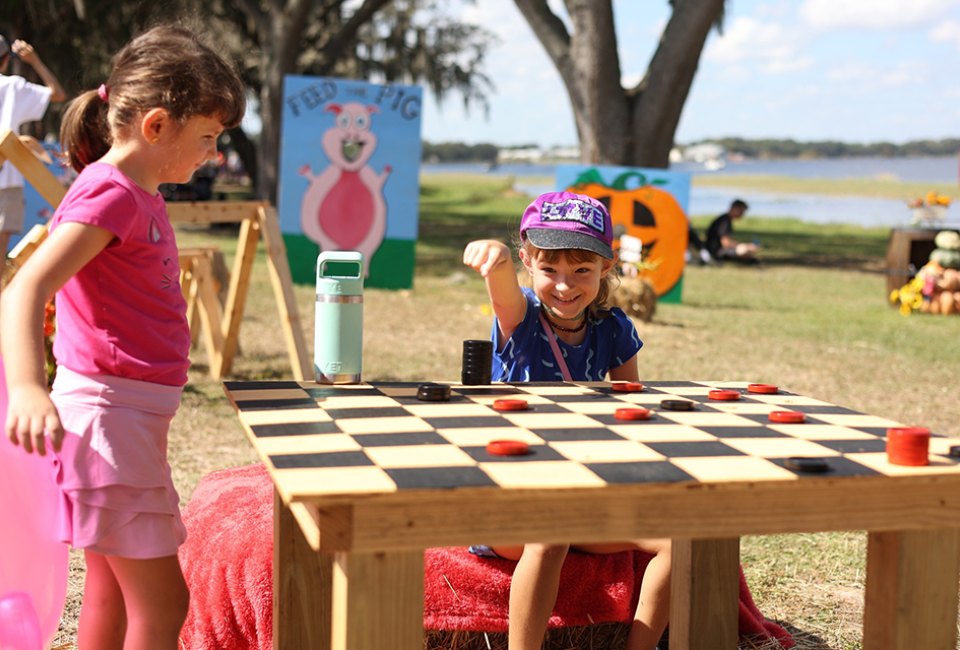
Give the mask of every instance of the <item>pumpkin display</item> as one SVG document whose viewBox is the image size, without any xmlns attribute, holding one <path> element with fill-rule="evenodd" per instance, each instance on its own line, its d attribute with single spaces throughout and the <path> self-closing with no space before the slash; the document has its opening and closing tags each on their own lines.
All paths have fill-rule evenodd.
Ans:
<svg viewBox="0 0 960 650">
<path fill-rule="evenodd" d="M 644 263 L 640 275 L 651 283 L 657 295 L 661 297 L 676 289 L 684 271 L 689 229 L 688 219 L 683 209 L 671 193 L 654 185 L 663 183 L 636 170 L 622 173 L 608 186 L 595 168 L 580 174 L 576 180 L 567 190 L 593 197 L 602 202 L 610 213 L 614 228 L 615 242 L 625 233 L 642 241 Z"/>
</svg>

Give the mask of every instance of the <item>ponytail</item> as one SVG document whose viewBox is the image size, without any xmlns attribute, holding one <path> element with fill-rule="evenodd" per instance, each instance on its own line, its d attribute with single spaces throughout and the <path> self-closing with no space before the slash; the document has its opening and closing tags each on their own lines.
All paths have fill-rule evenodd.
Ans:
<svg viewBox="0 0 960 650">
<path fill-rule="evenodd" d="M 78 172 L 107 153 L 110 147 L 111 137 L 107 118 L 108 104 L 100 98 L 96 90 L 91 90 L 83 93 L 71 102 L 63 117 L 60 132 L 61 147 L 72 168 Z"/>
</svg>

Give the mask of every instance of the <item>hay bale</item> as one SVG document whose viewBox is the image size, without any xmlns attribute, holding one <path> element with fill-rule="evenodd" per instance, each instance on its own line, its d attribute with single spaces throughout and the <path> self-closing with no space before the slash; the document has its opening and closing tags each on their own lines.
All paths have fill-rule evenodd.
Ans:
<svg viewBox="0 0 960 650">
<path fill-rule="evenodd" d="M 617 650 L 625 647 L 626 640 L 630 627 L 627 623 L 605 623 L 594 625 L 549 629 L 546 634 L 542 650 L 600 649 L 607 650 Z M 490 633 L 470 631 L 425 630 L 425 650 L 508 650 L 507 633 Z"/>
<path fill-rule="evenodd" d="M 620 277 L 620 283 L 613 292 L 611 298 L 612 305 L 620 308 L 628 315 L 644 322 L 651 322 L 656 308 L 657 296 L 652 284 L 643 277 Z"/>
</svg>

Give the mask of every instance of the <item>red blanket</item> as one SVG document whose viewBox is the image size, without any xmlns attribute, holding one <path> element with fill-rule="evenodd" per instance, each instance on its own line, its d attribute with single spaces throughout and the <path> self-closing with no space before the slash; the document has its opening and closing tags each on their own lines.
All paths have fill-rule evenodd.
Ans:
<svg viewBox="0 0 960 650">
<path fill-rule="evenodd" d="M 272 646 L 272 602 L 273 490 L 268 476 L 261 464 L 216 471 L 201 480 L 183 514 L 189 536 L 179 555 L 191 594 L 190 611 L 181 636 L 181 646 L 197 650 L 270 650 Z M 429 548 L 425 553 L 425 629 L 506 632 L 510 580 L 515 563 L 506 560 L 477 558 L 463 548 Z M 571 552 L 563 568 L 559 598 L 549 623 L 551 628 L 631 621 L 638 597 L 640 582 L 648 557 L 636 552 L 594 556 Z M 740 635 L 757 639 L 777 639 L 785 649 L 794 646 L 793 638 L 782 627 L 763 618 L 753 601 L 741 570 L 739 622 Z"/>
</svg>

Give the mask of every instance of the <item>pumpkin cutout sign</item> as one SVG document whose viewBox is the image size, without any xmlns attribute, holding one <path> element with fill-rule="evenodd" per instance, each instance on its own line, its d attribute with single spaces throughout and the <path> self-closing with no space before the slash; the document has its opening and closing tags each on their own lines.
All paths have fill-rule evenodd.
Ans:
<svg viewBox="0 0 960 650">
<path fill-rule="evenodd" d="M 678 293 L 685 266 L 685 255 L 688 245 L 689 224 L 684 208 L 674 195 L 663 187 L 669 182 L 636 170 L 621 171 L 611 183 L 605 183 L 598 168 L 590 168 L 580 172 L 572 183 L 565 185 L 565 189 L 590 196 L 601 201 L 609 209 L 616 237 L 626 234 L 641 239 L 643 250 L 643 267 L 639 273 L 651 282 L 657 294 L 661 298 L 673 292 Z"/>
</svg>

